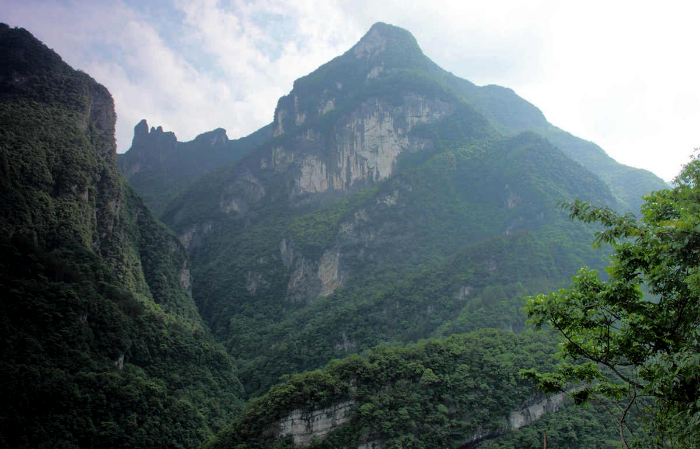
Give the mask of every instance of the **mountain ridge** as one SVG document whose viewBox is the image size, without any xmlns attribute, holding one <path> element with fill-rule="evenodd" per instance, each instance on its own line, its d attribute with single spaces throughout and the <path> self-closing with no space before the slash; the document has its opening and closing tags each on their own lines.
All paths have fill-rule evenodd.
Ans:
<svg viewBox="0 0 700 449">
<path fill-rule="evenodd" d="M 525 130 L 534 131 L 549 139 L 570 157 L 594 172 L 606 182 L 620 202 L 620 208 L 637 212 L 641 203 L 640 197 L 649 191 L 666 188 L 667 184 L 646 170 L 632 168 L 617 163 L 595 144 L 573 136 L 549 123 L 538 108 L 515 94 L 511 89 L 494 85 L 480 87 L 441 68 L 424 55 L 414 37 L 406 30 L 380 22 L 372 26 L 359 42 L 345 53 L 324 64 L 310 74 L 295 81 L 291 93 L 281 97 L 275 109 L 272 136 L 280 136 L 284 130 L 300 126 L 308 120 L 331 113 L 342 105 L 343 101 L 352 101 L 352 89 L 357 89 L 374 80 L 406 70 L 422 73 L 443 87 L 435 87 L 451 95 L 459 96 L 485 116 L 498 131 L 512 135 Z M 156 210 L 160 213 L 166 209 L 160 202 Z M 220 162 L 215 168 L 227 165 Z M 146 188 L 141 192 L 147 194 Z"/>
<path fill-rule="evenodd" d="M 179 142 L 174 132 L 164 131 L 161 126 L 149 128 L 147 122 L 144 118 L 134 127 L 134 137 L 130 149 L 125 153 L 117 155 L 117 161 L 122 172 L 132 185 L 137 189 L 148 205 L 159 216 L 168 201 L 188 187 L 195 179 L 217 168 L 234 162 L 240 158 L 271 135 L 271 125 L 266 126 L 247 136 L 237 139 L 230 140 L 222 127 L 200 134 L 189 142 Z"/>
</svg>

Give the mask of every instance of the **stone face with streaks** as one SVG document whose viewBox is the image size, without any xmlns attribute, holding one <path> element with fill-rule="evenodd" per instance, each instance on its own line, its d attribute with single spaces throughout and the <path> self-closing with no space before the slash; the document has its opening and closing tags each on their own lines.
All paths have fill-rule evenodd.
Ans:
<svg viewBox="0 0 700 449">
<path fill-rule="evenodd" d="M 291 435 L 296 446 L 303 447 L 309 445 L 314 438 L 322 439 L 330 432 L 341 425 L 350 421 L 350 412 L 355 402 L 353 400 L 334 404 L 326 408 L 311 410 L 313 411 L 306 411 L 299 409 L 293 411 L 283 420 L 279 424 L 279 433 L 280 439 Z"/>
</svg>

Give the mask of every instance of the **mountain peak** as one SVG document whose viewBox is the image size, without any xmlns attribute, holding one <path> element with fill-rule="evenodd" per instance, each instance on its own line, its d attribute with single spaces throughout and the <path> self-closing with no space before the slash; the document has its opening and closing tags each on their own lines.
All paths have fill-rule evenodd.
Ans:
<svg viewBox="0 0 700 449">
<path fill-rule="evenodd" d="M 211 146 L 219 145 L 223 145 L 227 144 L 229 140 L 227 136 L 226 130 L 222 128 L 218 128 L 211 131 L 203 133 L 197 136 L 193 141 L 200 142 L 205 142 Z"/>
<path fill-rule="evenodd" d="M 142 119 L 134 128 L 134 133 L 135 139 L 138 135 L 139 136 L 147 135 L 149 132 L 148 124 L 146 119 Z"/>
<path fill-rule="evenodd" d="M 400 50 L 416 50 L 422 53 L 414 36 L 408 31 L 399 27 L 381 22 L 376 22 L 370 29 L 351 50 L 358 59 L 369 59 L 382 53 L 388 48 Z"/>
</svg>

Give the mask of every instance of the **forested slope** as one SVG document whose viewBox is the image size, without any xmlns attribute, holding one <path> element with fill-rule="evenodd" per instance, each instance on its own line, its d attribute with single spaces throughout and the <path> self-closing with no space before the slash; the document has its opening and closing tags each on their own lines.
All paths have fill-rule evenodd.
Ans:
<svg viewBox="0 0 700 449">
<path fill-rule="evenodd" d="M 225 351 L 214 343 L 192 300 L 187 255 L 176 237 L 156 220 L 120 174 L 116 164 L 114 132 L 115 116 L 111 94 L 87 75 L 72 69 L 27 31 L 0 24 L 0 276 L 0 446 L 18 448 L 55 447 L 164 447 L 194 447 L 232 418 L 241 407 L 241 387 L 233 371 L 233 363 Z"/>
<path fill-rule="evenodd" d="M 264 395 L 251 401 L 244 415 L 202 449 L 263 448 L 276 449 L 302 447 L 317 449 L 344 448 L 380 449 L 385 448 L 542 448 L 543 430 L 547 430 L 549 447 L 575 449 L 616 448 L 615 424 L 604 411 L 574 407 L 564 394 L 546 397 L 536 393 L 532 386 L 519 377 L 517 370 L 534 366 L 548 368 L 554 363 L 552 338 L 527 332 L 518 334 L 490 329 L 423 342 L 403 348 L 375 348 L 364 355 L 333 361 L 324 369 L 293 376 Z"/>
</svg>

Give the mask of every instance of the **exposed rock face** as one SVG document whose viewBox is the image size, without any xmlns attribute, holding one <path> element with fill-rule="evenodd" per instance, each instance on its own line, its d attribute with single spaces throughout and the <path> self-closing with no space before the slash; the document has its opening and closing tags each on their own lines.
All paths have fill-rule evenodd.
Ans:
<svg viewBox="0 0 700 449">
<path fill-rule="evenodd" d="M 355 46 L 352 50 L 356 58 L 361 59 L 368 59 L 382 53 L 386 48 L 388 39 L 386 35 L 378 30 L 376 27 L 373 27 Z"/>
<path fill-rule="evenodd" d="M 279 439 L 292 436 L 295 446 L 302 448 L 307 446 L 315 439 L 323 439 L 331 432 L 352 419 L 352 411 L 355 405 L 354 399 L 334 404 L 328 407 L 311 410 L 298 409 L 293 411 L 283 420 L 279 421 Z M 460 447 L 464 449 L 475 448 L 483 441 L 501 435 L 506 431 L 518 429 L 528 425 L 539 419 L 546 413 L 556 413 L 559 407 L 566 398 L 566 393 L 560 393 L 552 396 L 534 398 L 517 409 L 504 418 L 505 424 L 503 428 L 493 430 L 481 429 L 465 439 Z M 358 445 L 358 449 L 382 449 L 382 441 L 379 439 L 362 442 Z"/>
<path fill-rule="evenodd" d="M 187 260 L 184 260 L 182 268 L 180 274 L 180 283 L 185 290 L 191 291 L 191 275 L 187 262 Z"/>
<path fill-rule="evenodd" d="M 220 202 L 220 209 L 227 214 L 235 213 L 236 215 L 243 216 L 247 213 L 251 205 L 255 204 L 263 198 L 266 192 L 266 188 L 263 184 L 250 170 L 246 170 L 224 189 L 221 195 Z"/>
<path fill-rule="evenodd" d="M 344 284 L 345 277 L 340 267 L 341 254 L 339 249 L 330 249 L 325 251 L 319 260 L 311 260 L 298 253 L 296 255 L 290 242 L 283 238 L 280 247 L 280 254 L 282 262 L 289 272 L 289 279 L 287 287 L 287 299 L 293 302 L 309 302 L 316 298 L 330 295 L 337 288 Z"/>
<path fill-rule="evenodd" d="M 199 135 L 194 139 L 194 142 L 201 143 L 205 143 L 210 146 L 221 146 L 226 145 L 229 141 L 227 134 L 225 129 L 221 128 L 216 129 Z"/>
<path fill-rule="evenodd" d="M 408 138 L 408 134 L 416 124 L 432 123 L 452 112 L 452 105 L 417 95 L 404 96 L 404 104 L 397 107 L 376 99 L 364 103 L 339 127 L 340 131 L 336 134 L 337 152 L 335 170 L 339 177 L 333 184 L 337 188 L 350 187 L 359 182 L 364 181 L 376 182 L 387 178 L 392 175 L 395 163 L 402 152 L 423 150 L 424 142 Z"/>
<path fill-rule="evenodd" d="M 204 222 L 206 223 L 196 224 L 191 226 L 184 231 L 179 237 L 180 240 L 184 247 L 189 250 L 196 247 L 201 244 L 203 236 L 210 232 L 212 228 L 212 222 Z"/>
<path fill-rule="evenodd" d="M 409 135 L 410 131 L 418 124 L 432 123 L 452 112 L 452 104 L 411 94 L 405 96 L 401 105 L 392 105 L 383 100 L 375 98 L 366 101 L 336 123 L 335 132 L 331 139 L 324 139 L 320 133 L 310 130 L 297 137 L 294 147 L 280 146 L 273 147 L 259 165 L 264 168 L 270 168 L 278 172 L 291 169 L 295 171 L 291 195 L 296 196 L 311 193 L 321 193 L 330 190 L 348 190 L 355 186 L 370 185 L 391 176 L 400 153 L 423 150 L 426 143 Z M 285 113 L 282 101 L 278 109 L 278 118 L 296 113 L 292 111 Z M 283 129 L 282 122 L 276 122 L 276 129 Z M 330 152 L 327 145 L 331 144 Z"/>
<path fill-rule="evenodd" d="M 461 286 L 459 290 L 455 296 L 456 298 L 463 299 L 470 295 L 472 288 L 471 286 Z"/>
<path fill-rule="evenodd" d="M 336 350 L 337 349 L 341 349 L 347 352 L 353 351 L 356 347 L 356 343 L 348 338 L 347 334 L 345 332 L 341 332 L 341 336 L 342 342 L 335 345 Z"/>
<path fill-rule="evenodd" d="M 289 301 L 294 302 L 308 302 L 318 297 L 320 289 L 320 284 L 319 279 L 315 276 L 317 269 L 313 262 L 303 257 L 298 257 L 294 262 L 287 287 L 287 292 L 286 296 Z"/>
<path fill-rule="evenodd" d="M 254 295 L 260 286 L 266 284 L 266 282 L 261 274 L 250 271 L 246 273 L 246 288 L 248 292 Z"/>
<path fill-rule="evenodd" d="M 341 254 L 340 249 L 334 248 L 326 250 L 319 260 L 312 260 L 296 252 L 291 241 L 283 238 L 280 244 L 280 258 L 289 275 L 286 298 L 292 302 L 309 302 L 319 297 L 327 296 L 333 293 L 336 289 L 344 284 L 346 276 L 341 267 Z"/>
<path fill-rule="evenodd" d="M 279 424 L 279 437 L 283 438 L 291 435 L 296 446 L 301 447 L 308 446 L 314 438 L 322 439 L 330 432 L 339 426 L 350 421 L 350 412 L 355 402 L 352 401 L 338 403 L 326 408 L 307 411 L 298 409 L 291 412 L 286 419 L 282 420 Z"/>
<path fill-rule="evenodd" d="M 339 269 L 339 265 L 340 253 L 338 249 L 332 249 L 324 252 L 324 253 L 320 261 L 317 275 L 321 282 L 321 290 L 318 296 L 327 296 L 333 293 L 334 290 L 343 284 L 343 280 L 342 275 Z"/>
<path fill-rule="evenodd" d="M 377 440 L 372 440 L 374 441 L 370 441 L 359 444 L 357 449 L 382 449 L 382 445 L 381 441 Z"/>
<path fill-rule="evenodd" d="M 508 418 L 508 428 L 509 430 L 521 428 L 535 421 L 541 417 L 547 412 L 556 412 L 561 404 L 566 398 L 566 393 L 563 392 L 558 394 L 538 400 L 525 405 L 524 407 L 518 410 L 511 412 Z"/>
</svg>

